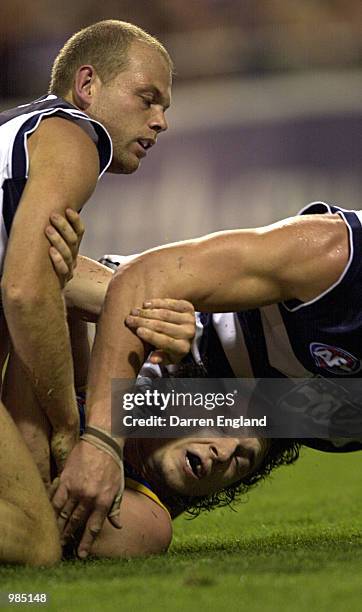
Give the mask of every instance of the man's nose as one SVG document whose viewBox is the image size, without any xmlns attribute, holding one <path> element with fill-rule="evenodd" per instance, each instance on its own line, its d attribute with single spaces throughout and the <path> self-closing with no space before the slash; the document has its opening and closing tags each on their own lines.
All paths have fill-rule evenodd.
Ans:
<svg viewBox="0 0 362 612">
<path fill-rule="evenodd" d="M 167 123 L 164 110 L 161 108 L 154 113 L 151 119 L 150 124 L 151 129 L 153 129 L 157 134 L 167 130 L 168 128 L 168 123 Z"/>
<path fill-rule="evenodd" d="M 210 444 L 209 448 L 211 457 L 215 462 L 226 462 L 230 460 L 235 453 L 238 446 L 238 440 L 230 438 L 223 438 L 221 443 Z"/>
</svg>

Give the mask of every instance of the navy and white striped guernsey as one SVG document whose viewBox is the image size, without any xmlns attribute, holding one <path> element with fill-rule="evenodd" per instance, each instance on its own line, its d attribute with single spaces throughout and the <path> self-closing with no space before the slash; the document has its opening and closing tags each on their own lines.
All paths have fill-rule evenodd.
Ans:
<svg viewBox="0 0 362 612">
<path fill-rule="evenodd" d="M 227 313 L 197 314 L 197 331 L 192 351 L 194 361 L 204 369 L 210 378 L 250 377 L 255 378 L 308 378 L 319 376 L 328 378 L 361 377 L 362 361 L 362 212 L 346 210 L 320 202 L 314 202 L 303 209 L 300 214 L 338 213 L 347 225 L 349 239 L 349 260 L 341 276 L 335 284 L 316 298 L 305 303 L 294 300 L 247 311 Z M 342 452 L 348 450 L 362 450 L 362 439 L 314 440 L 305 440 L 305 444 L 323 451 Z M 117 264 L 117 255 L 106 255 L 102 262 L 114 268 Z"/>
<path fill-rule="evenodd" d="M 199 319 L 203 329 L 198 349 L 201 360 L 204 364 L 210 377 L 307 378 L 318 376 L 329 378 L 361 377 L 362 357 L 362 211 L 350 211 L 316 201 L 304 208 L 300 214 L 315 214 L 334 213 L 339 214 L 346 224 L 349 238 L 349 259 L 345 269 L 336 283 L 313 300 L 305 303 L 295 300 L 237 313 L 200 314 Z M 335 452 L 362 449 L 362 439 L 314 440 L 305 440 L 305 444 L 319 450 Z"/>
<path fill-rule="evenodd" d="M 106 170 L 112 161 L 112 142 L 106 129 L 98 122 L 93 120 L 87 115 L 71 104 L 54 95 L 50 94 L 32 102 L 0 113 L 0 217 L 1 221 L 0 232 L 0 271 L 2 268 L 7 242 L 15 214 L 28 177 L 29 163 L 27 145 L 27 139 L 30 134 L 35 131 L 43 119 L 54 116 L 61 117 L 76 123 L 87 133 L 97 146 L 100 164 L 100 178 Z"/>
</svg>

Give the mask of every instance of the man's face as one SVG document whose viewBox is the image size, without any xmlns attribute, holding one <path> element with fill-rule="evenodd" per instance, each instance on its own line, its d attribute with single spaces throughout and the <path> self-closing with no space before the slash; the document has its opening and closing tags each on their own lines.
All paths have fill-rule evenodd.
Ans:
<svg viewBox="0 0 362 612">
<path fill-rule="evenodd" d="M 268 442 L 260 438 L 184 438 L 166 441 L 159 440 L 147 441 L 148 448 L 143 458 L 146 477 L 155 482 L 167 492 L 177 493 L 181 495 L 194 496 L 208 495 L 217 492 L 247 476 L 257 469 L 261 463 L 268 449 Z"/>
<path fill-rule="evenodd" d="M 129 61 L 126 69 L 116 76 L 112 81 L 105 85 L 99 81 L 95 87 L 91 104 L 86 111 L 90 116 L 103 124 L 109 132 L 113 142 L 114 152 L 110 171 L 120 173 L 131 173 L 137 170 L 141 159 L 146 156 L 148 149 L 156 143 L 157 135 L 168 128 L 165 117 L 165 112 L 170 104 L 172 78 L 169 66 L 159 51 L 146 44 L 136 41 L 130 45 L 128 52 Z"/>
</svg>

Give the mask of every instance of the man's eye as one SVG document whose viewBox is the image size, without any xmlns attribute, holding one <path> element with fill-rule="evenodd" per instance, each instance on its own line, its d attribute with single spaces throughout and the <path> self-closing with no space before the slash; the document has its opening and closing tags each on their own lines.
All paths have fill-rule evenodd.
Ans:
<svg viewBox="0 0 362 612">
<path fill-rule="evenodd" d="M 152 105 L 153 101 L 153 99 L 151 98 L 142 96 L 142 98 L 143 102 L 146 107 L 150 107 Z"/>
</svg>

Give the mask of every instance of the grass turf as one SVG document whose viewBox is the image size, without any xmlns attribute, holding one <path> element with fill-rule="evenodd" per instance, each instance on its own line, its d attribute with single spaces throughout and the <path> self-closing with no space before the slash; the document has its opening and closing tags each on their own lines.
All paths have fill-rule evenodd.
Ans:
<svg viewBox="0 0 362 612">
<path fill-rule="evenodd" d="M 246 609 L 250 612 L 261 610 L 295 612 L 308 610 L 312 612 L 356 612 L 362 609 L 362 519 L 361 454 L 329 455 L 305 450 L 295 466 L 279 469 L 272 478 L 250 494 L 247 503 L 237 503 L 238 513 L 227 509 L 217 510 L 191 521 L 181 517 L 174 523 L 175 538 L 170 552 L 162 557 L 115 562 L 111 561 L 67 562 L 49 570 L 9 567 L 0 568 L 1 592 L 49 592 L 51 601 L 41 609 L 61 611 L 93 612 L 119 609 L 125 612 L 144 610 L 151 611 L 197 612 L 226 610 L 232 612 Z"/>
</svg>

